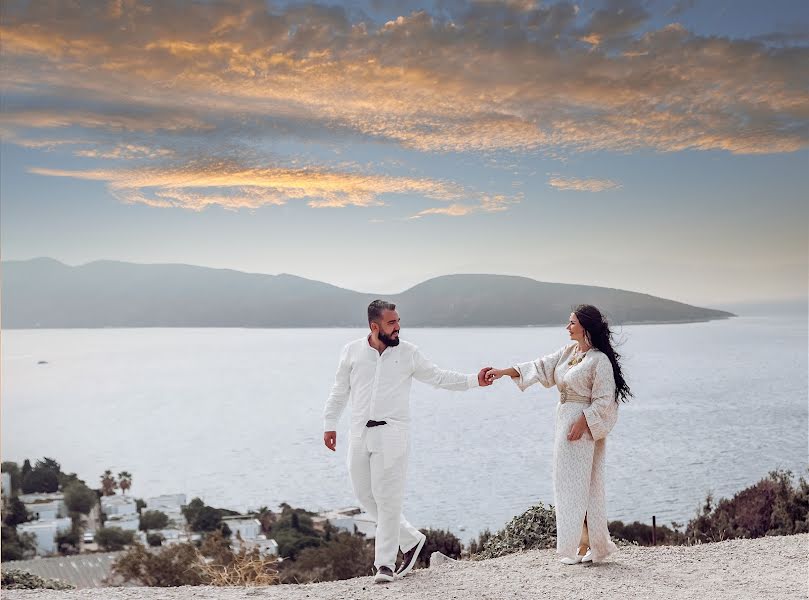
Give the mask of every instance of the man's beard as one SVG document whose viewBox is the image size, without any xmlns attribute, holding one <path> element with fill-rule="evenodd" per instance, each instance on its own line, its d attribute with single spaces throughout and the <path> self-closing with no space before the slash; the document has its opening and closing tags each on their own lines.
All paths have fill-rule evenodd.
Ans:
<svg viewBox="0 0 809 600">
<path fill-rule="evenodd" d="M 378 339 L 387 346 L 397 346 L 399 343 L 399 336 L 395 337 L 389 336 L 384 333 L 381 330 L 378 334 Z"/>
</svg>

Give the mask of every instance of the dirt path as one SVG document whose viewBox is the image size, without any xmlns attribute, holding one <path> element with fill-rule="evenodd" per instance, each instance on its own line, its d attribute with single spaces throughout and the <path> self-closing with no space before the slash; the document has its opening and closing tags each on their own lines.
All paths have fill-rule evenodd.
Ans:
<svg viewBox="0 0 809 600">
<path fill-rule="evenodd" d="M 3 591 L 2 598 L 10 600 L 183 600 L 187 599 L 250 600 L 261 598 L 282 600 L 429 599 L 453 600 L 554 598 L 559 599 L 671 599 L 728 600 L 768 598 L 806 600 L 809 593 L 809 534 L 731 541 L 691 547 L 623 548 L 610 562 L 593 566 L 563 566 L 556 560 L 553 550 L 533 551 L 491 560 L 477 562 L 461 561 L 426 570 L 415 571 L 406 578 L 387 585 L 374 585 L 370 577 L 311 585 L 288 585 L 263 588 L 111 588 L 58 592 L 46 590 L 30 591 Z"/>
</svg>

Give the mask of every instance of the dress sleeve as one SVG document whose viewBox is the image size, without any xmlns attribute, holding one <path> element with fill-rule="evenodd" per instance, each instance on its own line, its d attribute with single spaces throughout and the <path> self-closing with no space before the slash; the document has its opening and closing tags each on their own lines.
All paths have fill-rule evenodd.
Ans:
<svg viewBox="0 0 809 600">
<path fill-rule="evenodd" d="M 527 388 L 535 383 L 539 382 L 545 387 L 551 387 L 556 385 L 554 372 L 566 348 L 565 346 L 554 353 L 532 361 L 515 365 L 512 367 L 520 374 L 512 379 L 522 392 Z"/>
<path fill-rule="evenodd" d="M 612 365 L 608 357 L 602 354 L 596 366 L 593 380 L 591 404 L 583 411 L 594 440 L 599 440 L 605 438 L 617 421 L 618 413 L 618 404 L 615 397 L 615 384 Z"/>
<path fill-rule="evenodd" d="M 348 402 L 350 393 L 350 384 L 351 364 L 350 359 L 349 346 L 345 346 L 342 350 L 333 386 L 330 394 L 327 400 L 324 411 L 324 431 L 335 431 L 340 418 Z"/>
</svg>

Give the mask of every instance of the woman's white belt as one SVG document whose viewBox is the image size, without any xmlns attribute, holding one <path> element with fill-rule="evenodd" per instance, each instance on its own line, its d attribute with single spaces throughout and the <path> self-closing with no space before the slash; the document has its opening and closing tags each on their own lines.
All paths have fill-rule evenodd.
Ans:
<svg viewBox="0 0 809 600">
<path fill-rule="evenodd" d="M 591 398 L 575 394 L 566 390 L 560 390 L 560 403 L 573 402 L 591 404 Z"/>
</svg>

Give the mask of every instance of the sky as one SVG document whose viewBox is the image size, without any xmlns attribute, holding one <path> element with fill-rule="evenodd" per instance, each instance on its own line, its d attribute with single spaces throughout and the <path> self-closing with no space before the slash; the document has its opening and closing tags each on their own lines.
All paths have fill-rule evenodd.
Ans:
<svg viewBox="0 0 809 600">
<path fill-rule="evenodd" d="M 289 273 L 365 292 L 396 293 L 434 276 L 456 273 L 495 273 L 632 290 L 705 306 L 807 299 L 809 264 L 809 11 L 806 2 L 725 0 L 483 1 L 296 3 L 179 1 L 6 2 L 0 18 L 0 253 L 5 261 L 47 256 L 74 265 L 105 259 L 145 263 L 181 263 L 270 274 Z"/>
</svg>

